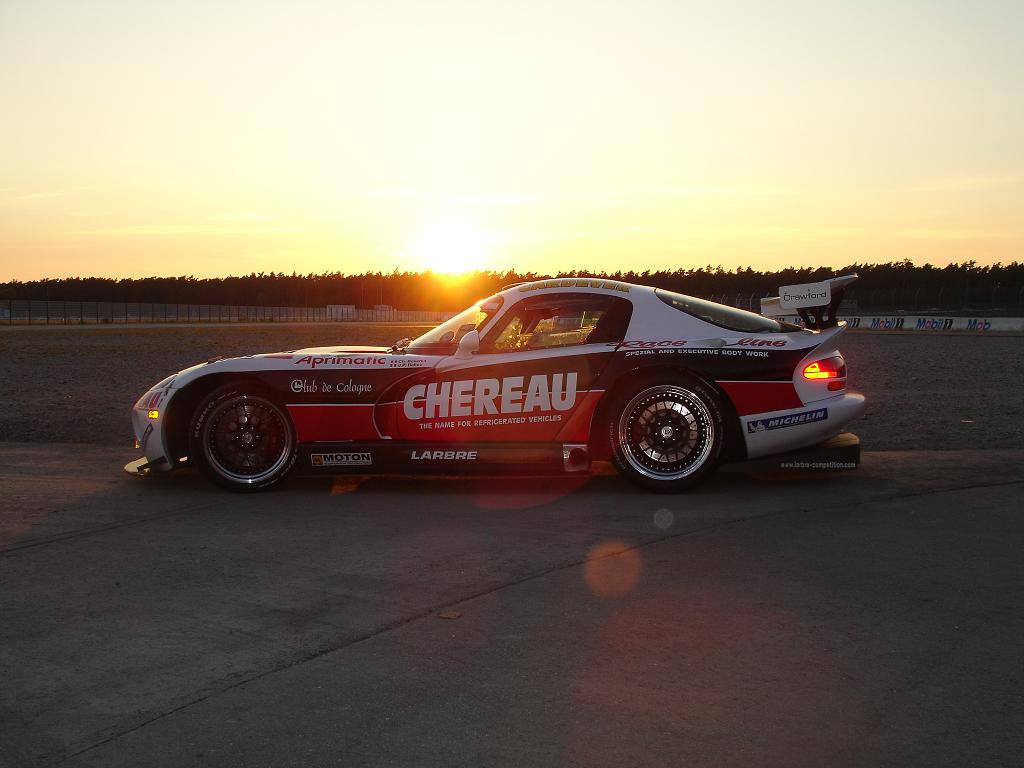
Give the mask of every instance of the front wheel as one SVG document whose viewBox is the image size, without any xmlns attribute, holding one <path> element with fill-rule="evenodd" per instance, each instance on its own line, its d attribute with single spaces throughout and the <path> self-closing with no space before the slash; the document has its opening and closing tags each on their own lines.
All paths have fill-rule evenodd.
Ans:
<svg viewBox="0 0 1024 768">
<path fill-rule="evenodd" d="M 282 479 L 292 468 L 296 459 L 297 445 L 291 421 L 284 409 L 259 389 L 242 386 L 230 385 L 212 392 L 195 411 L 190 431 L 189 455 L 213 481 L 231 490 L 246 492 L 267 488 Z"/>
<path fill-rule="evenodd" d="M 613 460 L 619 471 L 637 485 L 659 492 L 678 492 L 699 482 L 716 469 L 720 457 L 724 430 L 721 412 L 715 394 L 700 381 L 687 379 L 678 383 L 649 383 L 624 394 L 613 408 L 609 426 Z"/>
</svg>

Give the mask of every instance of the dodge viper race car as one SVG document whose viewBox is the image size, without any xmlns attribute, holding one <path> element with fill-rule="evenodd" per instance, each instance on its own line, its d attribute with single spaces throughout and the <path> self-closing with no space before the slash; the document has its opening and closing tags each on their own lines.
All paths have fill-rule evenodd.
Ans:
<svg viewBox="0 0 1024 768">
<path fill-rule="evenodd" d="M 835 342 L 846 326 L 833 318 L 843 288 L 855 275 L 789 288 L 762 306 L 799 311 L 810 328 L 657 288 L 591 278 L 542 280 L 508 287 L 413 340 L 404 339 L 389 348 L 331 346 L 208 361 L 168 377 L 143 395 L 131 410 L 134 432 L 146 456 L 125 467 L 136 475 L 173 470 L 187 461 L 230 490 L 250 491 L 270 487 L 295 469 L 310 473 L 560 474 L 589 472 L 593 459 L 609 460 L 631 481 L 655 491 L 677 491 L 703 480 L 723 461 L 747 460 L 820 444 L 838 435 L 864 408 L 863 396 L 846 391 L 847 368 Z"/>
</svg>

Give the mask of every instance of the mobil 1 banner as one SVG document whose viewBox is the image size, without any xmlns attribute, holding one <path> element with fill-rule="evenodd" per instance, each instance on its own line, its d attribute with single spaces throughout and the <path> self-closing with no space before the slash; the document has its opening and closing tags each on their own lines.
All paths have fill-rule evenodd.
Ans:
<svg viewBox="0 0 1024 768">
<path fill-rule="evenodd" d="M 841 318 L 851 330 L 923 332 L 927 333 L 958 332 L 983 334 L 988 333 L 1024 332 L 1024 318 L 1010 317 L 989 317 L 985 318 L 969 317 L 890 315 L 880 316 L 853 316 Z M 776 318 L 802 326 L 800 317 L 786 317 Z"/>
<path fill-rule="evenodd" d="M 911 331 L 928 333 L 947 332 L 984 333 L 989 332 L 1024 332 L 1024 318 L 996 317 L 985 318 L 928 316 L 876 316 L 872 317 L 850 318 L 849 327 L 865 330 L 900 331 Z"/>
</svg>

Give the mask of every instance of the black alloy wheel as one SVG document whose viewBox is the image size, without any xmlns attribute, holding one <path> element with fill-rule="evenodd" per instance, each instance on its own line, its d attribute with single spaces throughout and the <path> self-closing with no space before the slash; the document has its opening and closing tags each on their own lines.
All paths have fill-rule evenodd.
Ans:
<svg viewBox="0 0 1024 768">
<path fill-rule="evenodd" d="M 688 381 L 681 383 L 651 383 L 620 398 L 620 407 L 614 408 L 610 434 L 615 464 L 624 475 L 637 484 L 652 490 L 674 492 L 693 485 L 715 469 L 719 459 L 724 431 L 721 414 L 714 395 L 701 383 Z"/>
<path fill-rule="evenodd" d="M 282 479 L 294 465 L 296 456 L 296 443 L 293 426 L 284 408 L 262 393 L 231 386 L 212 393 L 197 410 L 190 434 L 190 454 L 214 481 L 232 490 L 251 491 L 266 488 Z"/>
</svg>

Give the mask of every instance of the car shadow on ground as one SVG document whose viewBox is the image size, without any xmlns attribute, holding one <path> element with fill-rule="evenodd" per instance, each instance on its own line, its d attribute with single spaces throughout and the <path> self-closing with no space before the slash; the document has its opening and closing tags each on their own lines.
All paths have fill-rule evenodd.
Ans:
<svg viewBox="0 0 1024 768">
<path fill-rule="evenodd" d="M 699 494 L 703 496 L 730 492 L 752 484 L 767 488 L 802 486 L 826 486 L 847 482 L 859 473 L 847 470 L 819 471 L 795 469 L 772 471 L 747 467 L 743 464 L 726 464 L 696 487 L 675 494 L 661 494 L 635 486 L 619 475 L 609 463 L 599 463 L 594 473 L 570 476 L 466 475 L 399 474 L 389 475 L 316 475 L 295 473 L 272 488 L 257 493 L 299 493 L 340 495 L 350 493 L 384 493 L 403 496 L 487 493 L 498 496 L 521 496 L 528 495 L 561 497 L 566 495 L 611 494 L 627 497 L 676 498 Z M 195 468 L 186 466 L 168 474 L 135 479 L 140 483 L 168 490 L 176 486 L 198 491 L 204 488 L 233 495 L 232 491 L 220 490 Z"/>
</svg>

